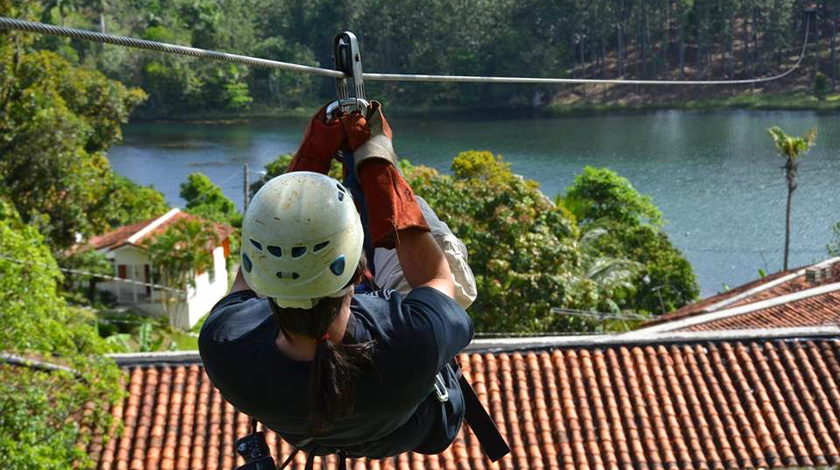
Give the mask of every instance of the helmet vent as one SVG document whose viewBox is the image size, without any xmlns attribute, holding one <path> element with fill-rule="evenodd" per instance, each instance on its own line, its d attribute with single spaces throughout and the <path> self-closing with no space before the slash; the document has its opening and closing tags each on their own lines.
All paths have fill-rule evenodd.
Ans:
<svg viewBox="0 0 840 470">
<path fill-rule="evenodd" d="M 251 244 L 258 250 L 262 251 L 262 245 L 258 242 L 252 239 L 250 239 Z"/>
<path fill-rule="evenodd" d="M 345 193 L 340 191 L 338 193 L 338 199 L 341 203 L 344 199 L 344 197 Z"/>
<path fill-rule="evenodd" d="M 314 244 L 313 251 L 315 253 L 316 253 L 327 247 L 329 245 L 329 241 L 324 241 L 326 242 L 319 243 L 315 245 Z"/>
<path fill-rule="evenodd" d="M 343 193 L 347 191 L 346 190 L 340 183 L 337 183 L 336 185 L 339 191 Z"/>
<path fill-rule="evenodd" d="M 246 272 L 250 273 L 252 269 L 252 263 L 248 256 L 244 253 L 242 253 L 242 265 Z"/>
<path fill-rule="evenodd" d="M 296 246 L 298 247 L 293 247 L 291 253 L 293 258 L 297 258 L 301 257 L 305 255 L 308 249 L 304 246 Z"/>
<path fill-rule="evenodd" d="M 281 271 L 277 271 L 279 272 L 276 272 L 276 276 L 280 279 L 291 279 L 295 280 L 299 278 L 300 277 L 299 273 L 295 272 L 287 272 L 285 273 Z"/>
<path fill-rule="evenodd" d="M 330 265 L 330 270 L 334 275 L 338 276 L 342 275 L 345 269 L 345 256 L 340 256 L 334 261 Z"/>
<path fill-rule="evenodd" d="M 283 251 L 281 247 L 275 246 L 267 246 L 268 251 L 273 255 L 276 257 L 282 257 L 283 255 Z"/>
</svg>

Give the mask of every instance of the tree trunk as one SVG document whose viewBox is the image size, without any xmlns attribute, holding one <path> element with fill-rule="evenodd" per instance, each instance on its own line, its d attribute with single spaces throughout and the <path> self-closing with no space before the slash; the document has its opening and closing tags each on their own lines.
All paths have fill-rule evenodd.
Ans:
<svg viewBox="0 0 840 470">
<path fill-rule="evenodd" d="M 643 39 L 642 37 L 643 47 L 642 51 L 643 53 L 643 74 L 647 76 L 649 68 L 647 56 L 647 51 L 650 45 L 649 41 L 650 39 L 649 29 L 648 14 L 647 9 L 644 5 L 644 2 L 642 2 L 643 14 Z"/>
<path fill-rule="evenodd" d="M 814 54 L 815 58 L 814 77 L 816 77 L 816 74 L 820 72 L 821 63 L 820 50 L 821 31 L 820 26 L 820 2 L 816 2 L 816 12 L 814 15 L 814 34 L 815 38 L 814 43 Z"/>
<path fill-rule="evenodd" d="M 622 28 L 620 22 L 617 27 L 617 40 L 618 54 L 617 52 L 618 58 L 618 73 L 620 79 L 624 74 L 624 68 L 623 53 L 624 55 L 623 46 L 623 41 Z"/>
<path fill-rule="evenodd" d="M 736 31 L 736 17 L 734 5 L 730 13 L 728 32 L 728 56 L 727 60 L 728 70 L 728 75 L 730 80 L 734 77 L 734 38 Z"/>
<path fill-rule="evenodd" d="M 745 15 L 743 19 L 742 28 L 743 54 L 743 61 L 745 65 L 745 70 L 749 78 L 752 78 L 752 69 L 750 48 L 749 33 L 749 18 Z"/>
<path fill-rule="evenodd" d="M 831 89 L 833 93 L 836 88 L 837 65 L 836 58 L 836 18 L 831 22 L 831 85 Z"/>
<path fill-rule="evenodd" d="M 786 209 L 785 241 L 784 252 L 784 257 L 783 270 L 787 271 L 788 267 L 789 251 L 790 239 L 791 217 L 791 206 L 793 190 L 789 185 L 788 189 Z"/>
<path fill-rule="evenodd" d="M 602 78 L 606 78 L 606 62 L 607 58 L 606 55 L 606 39 L 602 34 L 601 43 L 601 74 Z"/>
</svg>

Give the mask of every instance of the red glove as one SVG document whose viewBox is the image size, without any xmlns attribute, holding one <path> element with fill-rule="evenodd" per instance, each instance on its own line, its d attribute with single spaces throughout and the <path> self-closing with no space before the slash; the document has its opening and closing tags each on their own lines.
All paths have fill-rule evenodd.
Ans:
<svg viewBox="0 0 840 470">
<path fill-rule="evenodd" d="M 338 120 L 333 120 L 329 123 L 325 122 L 326 106 L 324 106 L 314 115 L 306 129 L 303 139 L 286 172 L 301 171 L 310 171 L 325 174 L 329 172 L 332 160 L 337 154 L 345 140 L 345 134 L 343 124 Z"/>
<path fill-rule="evenodd" d="M 356 171 L 361 185 L 369 220 L 368 227 L 373 247 L 393 248 L 398 241 L 398 231 L 412 228 L 426 231 L 430 231 L 412 190 L 392 162 L 397 161 L 391 143 L 391 130 L 381 111 L 381 105 L 377 102 L 371 102 L 371 107 L 367 117 L 362 117 L 357 112 L 341 118 L 347 138 L 346 143 L 358 155 L 365 153 L 366 157 L 361 162 L 357 161 Z M 377 139 L 379 144 L 366 146 L 369 142 L 373 143 Z M 381 145 L 383 138 L 387 138 L 386 145 Z"/>
</svg>

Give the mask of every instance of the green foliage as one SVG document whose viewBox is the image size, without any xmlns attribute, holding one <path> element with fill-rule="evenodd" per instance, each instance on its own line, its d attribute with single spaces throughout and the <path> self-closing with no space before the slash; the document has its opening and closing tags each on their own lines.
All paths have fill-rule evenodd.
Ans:
<svg viewBox="0 0 840 470">
<path fill-rule="evenodd" d="M 3 72 L 0 76 L 0 157 L 0 192 L 12 201 L 24 221 L 36 223 L 56 251 L 76 243 L 76 233 L 86 236 L 106 230 L 113 221 L 112 209 L 120 204 L 111 195 L 114 176 L 104 152 L 109 146 L 121 139 L 120 125 L 125 122 L 132 108 L 144 99 L 143 91 L 127 89 L 98 72 L 74 66 L 54 53 L 46 51 L 28 51 L 26 39 L 21 39 L 11 34 L 0 35 L 0 62 Z"/>
<path fill-rule="evenodd" d="M 674 78 L 690 70 L 693 78 L 745 78 L 773 74 L 790 64 L 804 32 L 801 2 L 790 0 L 721 1 L 717 0 L 550 2 L 539 0 L 426 0 L 422 1 L 349 0 L 146 0 L 107 2 L 49 0 L 42 20 L 98 30 L 101 12 L 107 19 L 109 32 L 308 65 L 332 67 L 332 41 L 336 31 L 349 30 L 357 33 L 364 55 L 365 69 L 387 72 L 550 77 Z M 150 97 L 141 111 L 159 116 L 223 109 L 234 111 L 245 109 L 250 102 L 290 108 L 335 98 L 334 84 L 316 77 L 274 70 L 241 68 L 239 77 L 230 76 L 221 64 L 80 43 L 67 48 L 68 40 L 49 38 L 40 43 L 82 63 L 95 64 L 113 78 L 149 91 Z M 547 85 L 368 82 L 367 94 L 381 100 L 413 107 L 446 104 L 486 107 L 521 106 L 534 107 L 548 104 L 558 88 Z M 811 35 L 821 25 L 811 24 Z M 832 18 L 821 14 L 820 23 Z"/>
<path fill-rule="evenodd" d="M 785 241 L 784 248 L 783 269 L 787 270 L 788 266 L 791 226 L 792 195 L 798 186 L 798 182 L 799 156 L 808 152 L 815 142 L 817 134 L 816 128 L 812 128 L 801 137 L 792 137 L 787 135 L 778 126 L 773 126 L 767 130 L 771 135 L 778 153 L 785 159 L 785 163 L 783 167 L 787 184 L 787 199 L 785 219 Z"/>
<path fill-rule="evenodd" d="M 601 220 L 607 220 L 635 226 L 648 223 L 659 227 L 662 222 L 661 212 L 652 203 L 649 197 L 639 194 L 632 186 L 628 180 L 605 168 L 599 169 L 587 166 L 581 174 L 577 175 L 572 186 L 568 188 L 566 194 L 559 202 L 572 212 L 579 223 L 587 224 Z"/>
<path fill-rule="evenodd" d="M 467 151 L 456 156 L 452 163 L 453 176 L 442 175 L 432 169 L 401 161 L 402 170 L 417 194 L 425 198 L 438 214 L 464 242 L 470 255 L 469 262 L 476 277 L 479 298 L 470 310 L 478 331 L 591 331 L 599 325 L 595 320 L 554 313 L 552 307 L 618 313 L 631 310 L 648 311 L 642 276 L 652 275 L 654 266 L 648 267 L 649 259 L 658 255 L 644 253 L 644 248 L 671 247 L 666 238 L 660 238 L 635 252 L 627 250 L 607 253 L 597 248 L 604 235 L 614 238 L 624 236 L 601 228 L 582 232 L 571 213 L 564 206 L 555 204 L 540 191 L 537 183 L 513 174 L 509 166 L 501 157 L 485 151 Z M 647 205 L 640 205 L 648 214 L 653 213 Z M 636 194 L 630 201 L 645 200 Z M 678 257 L 690 271 L 688 263 Z"/>
<path fill-rule="evenodd" d="M 663 313 L 680 307 L 694 300 L 699 292 L 693 270 L 688 262 L 661 229 L 662 217 L 661 213 L 647 196 L 642 195 L 633 188 L 629 181 L 610 170 L 587 167 L 575 179 L 574 183 L 557 202 L 573 213 L 583 232 L 602 231 L 602 235 L 588 243 L 590 251 L 593 255 L 632 260 L 640 263 L 640 268 L 632 277 L 633 292 L 616 302 L 618 307 L 651 313 Z"/>
<path fill-rule="evenodd" d="M 160 216 L 170 210 L 163 195 L 152 186 L 140 186 L 129 179 L 111 172 L 109 180 L 110 184 L 109 195 L 108 218 L 107 222 L 110 227 L 116 227 L 131 224 Z"/>
<path fill-rule="evenodd" d="M 205 175 L 201 173 L 193 173 L 188 176 L 187 181 L 180 185 L 180 197 L 187 201 L 186 208 L 192 214 L 221 223 L 236 225 L 241 225 L 241 215 L 236 210 L 233 201 L 226 197 L 221 188 L 216 185 Z"/>
<path fill-rule="evenodd" d="M 60 260 L 61 265 L 65 268 L 83 272 L 101 275 L 113 275 L 113 267 L 103 254 L 91 249 L 83 249 L 72 252 Z M 94 304 L 96 296 L 96 284 L 102 279 L 92 275 L 78 273 L 68 272 L 65 275 L 65 279 L 63 289 L 66 296 L 78 290 L 82 291 L 81 296 L 77 296 L 73 299 L 74 303 L 87 303 Z"/>
<path fill-rule="evenodd" d="M 640 264 L 640 268 L 629 280 L 636 289 L 627 298 L 618 303 L 620 307 L 656 314 L 665 313 L 674 310 L 695 300 L 699 293 L 695 275 L 690 264 L 662 230 L 650 225 L 634 225 L 613 221 L 609 221 L 598 225 L 606 229 L 606 234 L 593 243 L 593 252 L 604 256 L 634 260 Z"/>
<path fill-rule="evenodd" d="M 821 72 L 817 72 L 815 76 L 814 83 L 814 90 L 813 88 L 814 96 L 820 101 L 825 101 L 829 92 L 831 91 L 831 86 L 828 77 Z"/>
<path fill-rule="evenodd" d="M 111 428 L 111 418 L 106 406 L 120 399 L 119 370 L 112 361 L 101 356 L 109 348 L 98 336 L 80 311 L 70 309 L 58 293 L 58 284 L 63 280 L 56 263 L 36 228 L 23 222 L 10 203 L 0 200 L 0 323 L 0 351 L 53 362 L 73 368 L 80 376 L 65 372 L 45 372 L 26 367 L 0 365 L 0 465 L 5 469 L 45 469 L 88 468 L 92 463 L 77 445 L 95 435 L 108 436 Z"/>
<path fill-rule="evenodd" d="M 840 256 L 840 221 L 832 226 L 832 231 L 833 237 L 831 242 L 827 246 L 827 251 L 830 256 Z"/>
<path fill-rule="evenodd" d="M 788 136 L 782 129 L 777 126 L 773 126 L 767 130 L 771 135 L 775 145 L 780 155 L 785 158 L 795 161 L 800 155 L 805 153 L 814 145 L 817 134 L 816 128 L 812 128 L 801 137 L 796 137 Z"/>
<path fill-rule="evenodd" d="M 661 213 L 648 198 L 635 191 L 627 180 L 606 169 L 586 168 L 556 205 L 541 192 L 537 184 L 512 173 L 509 166 L 501 157 L 485 151 L 467 151 L 456 156 L 452 163 L 453 176 L 442 175 L 431 169 L 401 162 L 402 169 L 416 193 L 427 199 L 439 215 L 466 244 L 478 287 L 478 299 L 471 309 L 478 331 L 590 331 L 599 326 L 598 321 L 555 313 L 551 307 L 603 312 L 620 315 L 624 312 L 659 313 L 677 308 L 695 299 L 698 293 L 695 277 L 689 263 L 661 230 Z"/>
<path fill-rule="evenodd" d="M 152 242 L 146 245 L 151 263 L 154 268 L 156 281 L 165 286 L 175 289 L 185 289 L 189 286 L 194 287 L 196 273 L 206 271 L 213 268 L 212 249 L 220 243 L 211 222 L 188 218 L 183 218 L 171 226 L 161 235 L 154 238 Z M 168 297 L 169 302 L 179 299 L 180 294 Z"/>
</svg>

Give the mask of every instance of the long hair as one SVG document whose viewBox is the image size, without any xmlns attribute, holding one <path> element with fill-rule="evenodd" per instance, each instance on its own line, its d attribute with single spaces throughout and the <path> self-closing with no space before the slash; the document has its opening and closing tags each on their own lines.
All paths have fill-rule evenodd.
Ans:
<svg viewBox="0 0 840 470">
<path fill-rule="evenodd" d="M 328 429 L 337 419 L 349 415 L 353 410 L 355 395 L 359 380 L 367 368 L 372 364 L 373 342 L 351 343 L 344 341 L 352 341 L 351 333 L 348 329 L 342 339 L 333 338 L 334 344 L 329 341 L 317 341 L 314 359 L 311 363 L 308 394 L 311 406 L 310 417 L 313 433 L 318 434 Z M 282 308 L 270 300 L 272 312 L 283 335 L 288 339 L 292 333 L 319 340 L 327 333 L 329 327 L 339 313 L 344 297 L 336 298 L 325 297 L 321 299 L 312 309 Z M 364 255 L 362 259 L 351 284 L 359 282 L 365 269 Z"/>
</svg>

